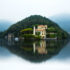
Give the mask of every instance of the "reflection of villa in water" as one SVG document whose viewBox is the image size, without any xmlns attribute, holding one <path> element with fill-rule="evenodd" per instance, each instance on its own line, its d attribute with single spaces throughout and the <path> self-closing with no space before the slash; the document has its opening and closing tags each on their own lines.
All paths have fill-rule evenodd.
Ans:
<svg viewBox="0 0 70 70">
<path fill-rule="evenodd" d="M 33 45 L 33 51 L 34 53 L 38 52 L 40 54 L 47 54 L 46 43 L 46 41 L 43 41 L 39 42 L 34 42 Z"/>
</svg>

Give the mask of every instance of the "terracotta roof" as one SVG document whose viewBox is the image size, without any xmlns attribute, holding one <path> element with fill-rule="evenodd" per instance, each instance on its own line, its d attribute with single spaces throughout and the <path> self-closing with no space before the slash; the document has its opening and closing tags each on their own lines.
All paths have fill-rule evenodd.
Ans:
<svg viewBox="0 0 70 70">
<path fill-rule="evenodd" d="M 46 29 L 36 29 L 36 31 L 44 31 Z"/>
<path fill-rule="evenodd" d="M 45 27 L 45 25 L 38 25 L 38 27 Z"/>
</svg>

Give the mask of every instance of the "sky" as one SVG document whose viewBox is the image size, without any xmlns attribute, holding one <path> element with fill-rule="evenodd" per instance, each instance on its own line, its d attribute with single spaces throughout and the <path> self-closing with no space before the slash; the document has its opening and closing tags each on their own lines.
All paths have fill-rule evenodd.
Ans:
<svg viewBox="0 0 70 70">
<path fill-rule="evenodd" d="M 70 0 L 0 0 L 0 20 L 6 20 L 10 21 L 15 22 L 19 21 L 31 15 L 41 15 L 47 17 L 53 16 L 56 15 L 63 13 L 67 14 L 65 13 L 70 14 Z"/>
</svg>

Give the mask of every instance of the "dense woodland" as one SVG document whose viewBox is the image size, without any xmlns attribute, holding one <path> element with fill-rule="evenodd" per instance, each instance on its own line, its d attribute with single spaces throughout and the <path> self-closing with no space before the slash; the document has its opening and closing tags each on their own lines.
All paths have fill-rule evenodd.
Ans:
<svg viewBox="0 0 70 70">
<path fill-rule="evenodd" d="M 9 33 L 13 33 L 16 38 L 16 36 L 19 37 L 20 35 L 21 30 L 28 28 L 32 28 L 33 30 L 33 26 L 44 25 L 48 25 L 48 28 L 54 28 L 55 30 L 56 33 L 57 31 L 57 35 L 58 39 L 64 39 L 69 37 L 68 33 L 61 29 L 56 23 L 45 17 L 43 17 L 39 15 L 33 15 L 31 16 L 26 18 L 12 25 L 8 30 L 3 33 L 3 36 L 7 35 Z M 50 32 L 54 29 L 48 29 L 48 33 L 50 30 Z"/>
</svg>

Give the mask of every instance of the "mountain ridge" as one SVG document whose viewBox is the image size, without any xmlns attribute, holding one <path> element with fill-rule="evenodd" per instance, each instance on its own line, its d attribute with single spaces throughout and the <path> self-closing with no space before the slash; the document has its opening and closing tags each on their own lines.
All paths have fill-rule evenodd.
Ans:
<svg viewBox="0 0 70 70">
<path fill-rule="evenodd" d="M 51 19 L 51 20 L 55 22 L 63 29 L 68 32 L 70 32 L 70 14 L 58 14 L 60 15 L 55 15 L 49 18 Z"/>
<path fill-rule="evenodd" d="M 2 32 L 8 29 L 13 23 L 9 21 L 4 20 L 0 20 L 0 32 Z"/>
<path fill-rule="evenodd" d="M 13 33 L 15 37 L 16 35 L 18 37 L 20 33 L 21 30 L 24 29 L 29 28 L 33 28 L 34 26 L 43 25 L 48 25 L 48 29 L 50 27 L 56 28 L 54 29 L 56 30 L 58 34 L 57 34 L 60 39 L 63 37 L 66 38 L 64 37 L 68 37 L 68 33 L 58 26 L 58 24 L 57 24 L 53 21 L 48 18 L 38 15 L 32 15 L 24 19 L 21 19 L 23 20 L 16 22 L 18 23 L 13 24 L 10 28 L 9 26 L 9 29 L 5 32 L 7 36 L 8 33 Z"/>
</svg>

